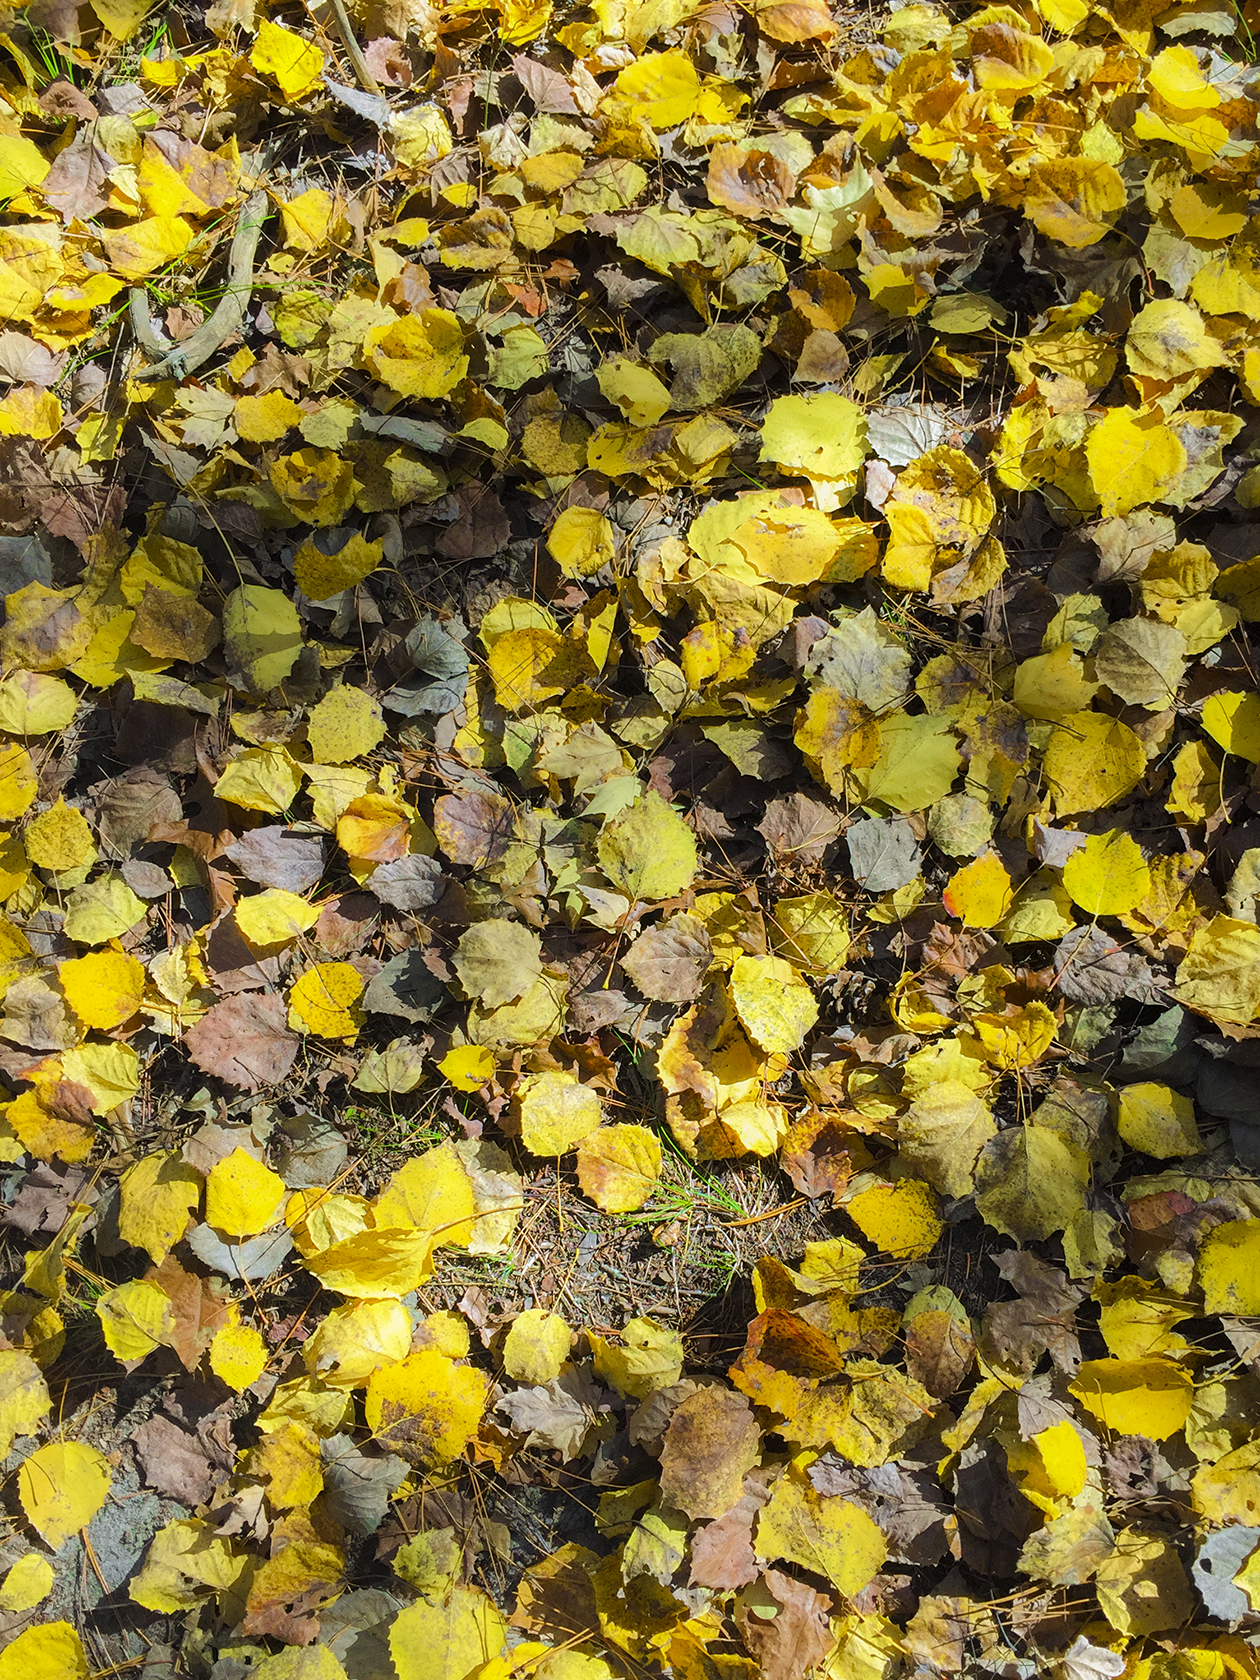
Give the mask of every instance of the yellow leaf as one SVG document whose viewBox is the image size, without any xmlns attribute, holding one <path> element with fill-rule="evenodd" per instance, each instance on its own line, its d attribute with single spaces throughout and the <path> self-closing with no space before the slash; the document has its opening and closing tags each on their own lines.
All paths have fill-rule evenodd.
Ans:
<svg viewBox="0 0 1260 1680">
<path fill-rule="evenodd" d="M 206 1222 L 225 1234 L 236 1238 L 257 1235 L 275 1224 L 279 1220 L 283 1200 L 287 1193 L 283 1180 L 268 1167 L 238 1147 L 229 1155 L 215 1163 L 206 1179 Z"/>
<path fill-rule="evenodd" d="M 302 1349 L 307 1370 L 328 1385 L 350 1389 L 364 1386 L 376 1370 L 404 1359 L 411 1350 L 413 1322 L 404 1304 L 396 1298 L 346 1302 L 326 1315 Z"/>
<path fill-rule="evenodd" d="M 1087 1156 L 1047 1126 L 1028 1124 L 1002 1130 L 982 1149 L 976 1165 L 977 1209 L 988 1225 L 1020 1242 L 1045 1239 L 1065 1230 L 1085 1206 L 1091 1166 Z"/>
<path fill-rule="evenodd" d="M 349 1296 L 366 1299 L 402 1298 L 432 1277 L 432 1235 L 426 1230 L 365 1230 L 341 1240 L 316 1253 L 304 1256 L 306 1266 L 327 1288 Z"/>
<path fill-rule="evenodd" d="M 631 806 L 604 821 L 596 845 L 600 868 L 616 888 L 635 901 L 657 902 L 677 896 L 692 883 L 699 863 L 695 837 L 680 816 L 653 790 L 648 791 Z"/>
<path fill-rule="evenodd" d="M 1203 1292 L 1205 1313 L 1249 1317 L 1260 1315 L 1260 1220 L 1233 1220 L 1214 1226 L 1202 1240 L 1199 1261 L 1199 1279 Z"/>
<path fill-rule="evenodd" d="M 376 569 L 383 555 L 383 543 L 369 541 L 355 531 L 335 553 L 327 555 L 309 538 L 300 545 L 294 559 L 295 576 L 299 587 L 310 600 L 318 602 L 325 601 L 347 589 L 353 588 Z"/>
<path fill-rule="evenodd" d="M 1166 1537 L 1131 1526 L 1118 1536 L 1114 1552 L 1095 1571 L 1094 1586 L 1100 1609 L 1117 1633 L 1138 1638 L 1187 1625 L 1196 1614 L 1196 1602 L 1177 1551 Z"/>
<path fill-rule="evenodd" d="M 1122 1138 L 1132 1148 L 1160 1160 L 1197 1153 L 1203 1148 L 1196 1121 L 1194 1104 L 1191 1099 L 1173 1091 L 1166 1085 L 1150 1082 L 1141 1082 L 1126 1086 L 1120 1091 L 1117 1125 Z"/>
<path fill-rule="evenodd" d="M 466 1247 L 472 1236 L 476 1203 L 472 1180 L 451 1143 L 447 1142 L 428 1150 L 406 1162 L 393 1175 L 376 1200 L 373 1219 L 377 1229 L 420 1229 L 432 1235 L 435 1244 Z"/>
<path fill-rule="evenodd" d="M 63 1053 L 61 1060 L 64 1078 L 72 1082 L 84 1085 L 91 1093 L 93 1113 L 104 1114 L 135 1095 L 139 1089 L 139 1056 L 129 1044 L 88 1042 Z"/>
<path fill-rule="evenodd" d="M 992 928 L 1005 917 L 1011 907 L 1013 892 L 1010 876 L 997 853 L 989 852 L 955 872 L 943 892 L 943 904 L 949 914 L 960 918 L 966 927 Z"/>
<path fill-rule="evenodd" d="M 1252 922 L 1215 915 L 1206 927 L 1195 930 L 1177 973 L 1177 985 L 1172 995 L 1183 1005 L 1221 1024 L 1247 1026 L 1260 1012 L 1260 929 Z"/>
<path fill-rule="evenodd" d="M 1187 467 L 1187 456 L 1181 441 L 1158 409 L 1147 410 L 1119 407 L 1111 410 L 1091 429 L 1085 444 L 1090 477 L 1104 517 L 1125 515 L 1137 507 L 1162 500 Z"/>
<path fill-rule="evenodd" d="M 1111 830 L 1089 835 L 1084 844 L 1067 859 L 1062 872 L 1063 884 L 1075 904 L 1090 916 L 1117 915 L 1136 907 L 1151 889 L 1151 875 L 1139 845 L 1123 830 Z"/>
<path fill-rule="evenodd" d="M 695 110 L 700 92 L 700 77 L 688 54 L 680 51 L 662 53 L 644 53 L 619 73 L 612 90 L 614 99 L 628 108 L 631 116 L 645 121 L 658 132 L 672 128 L 687 121 Z"/>
<path fill-rule="evenodd" d="M 762 426 L 760 460 L 773 462 L 786 474 L 799 474 L 815 480 L 852 484 L 867 452 L 866 421 L 859 406 L 846 397 L 830 392 L 804 396 L 779 397 L 771 403 Z"/>
<path fill-rule="evenodd" d="M 861 1591 L 882 1567 L 888 1550 L 882 1533 L 868 1513 L 841 1497 L 820 1495 L 795 1465 L 789 1465 L 779 1476 L 768 1502 L 757 1515 L 756 1553 L 768 1561 L 794 1563 L 831 1581 L 841 1593 L 851 1597 Z"/>
<path fill-rule="evenodd" d="M 296 519 L 321 527 L 335 525 L 349 509 L 355 498 L 354 472 L 350 462 L 333 449 L 306 447 L 280 457 L 271 464 L 268 475 L 272 489 Z"/>
<path fill-rule="evenodd" d="M 425 1597 L 405 1607 L 394 1619 L 389 1630 L 389 1650 L 399 1680 L 470 1680 L 503 1651 L 507 1635 L 507 1624 L 490 1598 L 477 1587 L 456 1585 L 445 1595 L 432 1601 Z"/>
<path fill-rule="evenodd" d="M 144 1156 L 124 1172 L 120 1180 L 119 1231 L 123 1241 L 145 1250 L 156 1265 L 160 1264 L 189 1226 L 192 1211 L 199 1205 L 203 1181 L 200 1174 L 184 1162 L 178 1152 L 155 1152 Z"/>
<path fill-rule="evenodd" d="M 38 786 L 31 759 L 27 751 L 15 743 L 0 744 L 0 820 L 10 821 L 22 816 L 33 802 Z"/>
<path fill-rule="evenodd" d="M 845 1204 L 845 1210 L 864 1236 L 881 1250 L 898 1258 L 920 1259 L 931 1253 L 944 1227 L 939 1215 L 936 1197 L 928 1186 L 915 1179 L 905 1179 L 893 1184 L 878 1184 L 850 1198 Z"/>
<path fill-rule="evenodd" d="M 241 1392 L 257 1380 L 266 1368 L 268 1357 L 266 1342 L 258 1329 L 252 1325 L 237 1322 L 225 1325 L 216 1332 L 208 1352 L 208 1362 L 215 1375 L 236 1393 Z"/>
<path fill-rule="evenodd" d="M 107 1291 L 98 1298 L 95 1311 L 100 1321 L 105 1343 L 121 1362 L 140 1360 L 169 1340 L 174 1324 L 170 1298 L 158 1284 L 144 1280 L 133 1280 Z"/>
<path fill-rule="evenodd" d="M 119 949 L 110 949 L 63 961 L 58 966 L 58 977 L 68 1002 L 85 1026 L 108 1031 L 125 1023 L 137 1012 L 145 990 L 145 971 L 142 962 Z"/>
<path fill-rule="evenodd" d="M 37 187 L 48 174 L 50 165 L 34 142 L 16 132 L 0 138 L 0 199 L 7 200 L 19 197 L 28 187 Z"/>
<path fill-rule="evenodd" d="M 0 681 L 0 729 L 14 735 L 40 735 L 62 730 L 70 724 L 78 707 L 78 697 L 65 681 L 54 676 L 28 671 L 19 671 Z"/>
<path fill-rule="evenodd" d="M 262 695 L 284 682 L 291 672 L 302 649 L 301 623 L 295 605 L 281 590 L 255 585 L 241 585 L 228 595 L 222 614 L 224 642 L 234 685 Z"/>
<path fill-rule="evenodd" d="M 92 10 L 107 31 L 119 41 L 129 41 L 136 33 L 145 19 L 153 9 L 152 0 L 91 0 Z"/>
<path fill-rule="evenodd" d="M 596 509 L 574 505 L 563 509 L 556 518 L 547 539 L 547 550 L 565 576 L 576 579 L 590 577 L 612 561 L 615 552 L 612 526 L 605 516 Z"/>
<path fill-rule="evenodd" d="M 386 385 L 400 396 L 432 400 L 446 396 L 467 374 L 470 359 L 464 352 L 464 332 L 455 312 L 441 308 L 422 308 L 415 313 L 371 327 L 363 339 L 363 357 L 369 369 Z"/>
<path fill-rule="evenodd" d="M 365 981 L 355 968 L 348 963 L 330 962 L 315 965 L 298 979 L 289 992 L 288 1023 L 291 1029 L 350 1042 L 354 1041 L 365 1018 L 357 1004 L 365 989 Z"/>
<path fill-rule="evenodd" d="M 1054 796 L 1059 815 L 1102 809 L 1119 801 L 1135 788 L 1147 770 L 1146 752 L 1139 737 L 1123 722 L 1099 713 L 1084 711 L 1067 716 L 1053 729 L 1043 761 L 1046 780 Z"/>
<path fill-rule="evenodd" d="M 276 388 L 258 396 L 248 395 L 237 399 L 233 412 L 232 422 L 241 438 L 248 442 L 265 443 L 279 441 L 303 419 L 303 411 L 288 395 Z"/>
<path fill-rule="evenodd" d="M 621 1332 L 621 1347 L 591 1331 L 588 1335 L 597 1375 L 627 1397 L 643 1399 L 656 1390 L 669 1387 L 678 1381 L 683 1363 L 683 1342 L 678 1332 L 658 1325 L 647 1317 L 637 1317 L 627 1322 Z"/>
<path fill-rule="evenodd" d="M 73 890 L 66 901 L 64 931 L 68 937 L 80 943 L 95 945 L 118 939 L 145 918 L 148 907 L 130 888 L 120 873 L 111 872 Z"/>
<path fill-rule="evenodd" d="M 48 1559 L 32 1550 L 18 1559 L 9 1570 L 0 1589 L 0 1610 L 19 1612 L 32 1609 L 44 1600 L 52 1590 L 54 1579 L 53 1568 Z M 41 1672 L 29 1656 L 20 1671 L 25 1680 L 31 1680 Z M 57 1680 L 64 1674 L 72 1674 L 76 1671 L 72 1665 L 64 1669 L 59 1667 L 53 1671 Z M 0 1658 L 0 1676 L 4 1673 L 3 1662 Z M 86 1675 L 86 1664 L 81 1670 Z"/>
<path fill-rule="evenodd" d="M 1253 763 L 1260 763 L 1260 694 L 1231 691 L 1212 694 L 1204 702 L 1201 715 L 1204 731 L 1224 749 Z"/>
<path fill-rule="evenodd" d="M 435 1350 L 420 1350 L 398 1363 L 373 1373 L 368 1382 L 365 1400 L 366 1421 L 381 1445 L 416 1465 L 432 1467 L 450 1463 L 460 1457 L 480 1426 L 489 1387 L 488 1378 L 471 1366 L 457 1365 Z"/>
<path fill-rule="evenodd" d="M 283 816 L 301 789 L 302 769 L 283 747 L 246 748 L 229 763 L 215 785 L 215 794 L 218 799 L 270 815 Z"/>
<path fill-rule="evenodd" d="M 522 1143 L 533 1154 L 546 1157 L 557 1157 L 571 1150 L 602 1122 L 602 1107 L 596 1092 L 569 1073 L 549 1071 L 525 1076 L 518 1082 L 514 1098 L 514 1112 L 518 1120 Z"/>
<path fill-rule="evenodd" d="M 897 1122 L 897 1146 L 902 1161 L 941 1194 L 960 1198 L 973 1192 L 975 1163 L 982 1147 L 998 1132 L 990 1110 L 973 1089 L 958 1078 L 942 1077 L 927 1084 Z"/>
<path fill-rule="evenodd" d="M 335 206 L 332 195 L 324 188 L 311 188 L 280 205 L 285 246 L 290 250 L 306 253 L 318 250 L 327 243 Z"/>
<path fill-rule="evenodd" d="M 557 1314 L 537 1307 L 519 1313 L 507 1331 L 503 1345 L 503 1364 L 506 1375 L 515 1381 L 535 1386 L 544 1385 L 557 1377 L 569 1355 L 574 1337 L 565 1320 Z"/>
<path fill-rule="evenodd" d="M 0 1654 L 0 1680 L 88 1680 L 89 1666 L 79 1634 L 66 1621 L 56 1621 L 40 1626 L 28 1627 L 16 1635 Z"/>
<path fill-rule="evenodd" d="M 341 764 L 369 754 L 380 744 L 387 731 L 380 704 L 363 690 L 342 685 L 323 697 L 311 711 L 307 729 L 307 738 L 313 759 L 318 763 Z"/>
<path fill-rule="evenodd" d="M 34 818 L 25 831 L 24 839 L 28 856 L 36 866 L 57 873 L 84 867 L 95 861 L 97 853 L 91 829 L 80 811 L 66 803 L 60 795 L 56 802 L 49 810 Z"/>
<path fill-rule="evenodd" d="M 1074 250 L 1099 242 L 1109 230 L 1114 215 L 1125 206 L 1127 194 L 1123 178 L 1111 163 L 1082 156 L 1057 157 L 1035 164 L 1029 175 L 1024 197 L 1024 210 L 1039 231 L 1049 238 Z"/>
<path fill-rule="evenodd" d="M 0 1445 L 6 1458 L 16 1436 L 33 1434 L 51 1408 L 51 1401 L 45 1377 L 29 1354 L 21 1349 L 0 1349 Z"/>
<path fill-rule="evenodd" d="M 640 1209 L 652 1194 L 660 1175 L 662 1163 L 661 1147 L 655 1135 L 645 1127 L 637 1124 L 598 1126 L 578 1143 L 576 1171 L 580 1188 L 604 1212 L 625 1213 Z"/>
<path fill-rule="evenodd" d="M 542 626 L 509 631 L 496 639 L 488 651 L 487 668 L 495 686 L 496 699 L 505 710 L 515 713 L 534 709 L 574 688 L 582 677 L 582 651 L 576 642 L 554 630 Z"/>
<path fill-rule="evenodd" d="M 1149 1439 L 1163 1441 L 1178 1432 L 1187 1421 L 1194 1399 L 1194 1380 L 1191 1371 L 1171 1360 L 1156 1357 L 1142 1360 L 1099 1359 L 1083 1363 L 1069 1389 L 1091 1415 L 1105 1427 L 1121 1435 L 1143 1434 Z"/>
<path fill-rule="evenodd" d="M 68 1538 L 91 1522 L 108 1496 L 111 1483 L 108 1462 L 97 1450 L 82 1442 L 50 1442 L 25 1459 L 18 1470 L 18 1493 L 25 1516 L 53 1551 L 58 1551 Z"/>
<path fill-rule="evenodd" d="M 624 417 L 635 427 L 650 427 L 656 425 L 668 411 L 670 404 L 668 387 L 649 368 L 618 354 L 606 358 L 596 370 L 596 378 L 604 398 L 619 407 Z"/>
<path fill-rule="evenodd" d="M 197 237 L 194 227 L 182 216 L 151 217 L 105 233 L 102 240 L 111 268 L 126 280 L 139 281 L 158 270 L 168 267 L 187 253 Z"/>
<path fill-rule="evenodd" d="M 265 19 L 260 24 L 250 55 L 250 61 L 259 72 L 273 76 L 287 99 L 298 102 L 321 86 L 325 58 L 321 51 L 291 30 Z"/>
<path fill-rule="evenodd" d="M 245 1471 L 253 1480 L 266 1482 L 266 1497 L 271 1506 L 278 1510 L 309 1506 L 318 1496 L 324 1486 L 318 1435 L 304 1422 L 288 1420 L 262 1437 L 246 1458 Z"/>
<path fill-rule="evenodd" d="M 492 1051 L 481 1045 L 465 1045 L 452 1048 L 436 1063 L 445 1078 L 458 1090 L 471 1091 L 478 1089 L 493 1077 L 497 1065 Z"/>
<path fill-rule="evenodd" d="M 1228 359 L 1220 343 L 1207 334 L 1203 318 L 1192 305 L 1170 298 L 1151 301 L 1134 317 L 1125 340 L 1127 363 L 1135 374 L 1162 381 L 1179 379 L 1190 373 L 1224 365 Z"/>
<path fill-rule="evenodd" d="M 142 1569 L 132 1579 L 127 1590 L 132 1601 L 148 1609 L 167 1614 L 190 1609 L 213 1594 L 230 1590 L 253 1561 L 230 1540 L 214 1533 L 212 1523 L 196 1519 L 178 1519 L 159 1530 L 151 1542 Z"/>
<path fill-rule="evenodd" d="M 279 948 L 290 944 L 317 923 L 322 907 L 309 903 L 299 895 L 280 888 L 268 888 L 256 894 L 238 900 L 233 913 L 238 928 L 251 945 L 258 947 Z"/>
<path fill-rule="evenodd" d="M 741 1022 L 751 1038 L 768 1054 L 790 1052 L 800 1048 L 817 1019 L 818 1005 L 810 986 L 784 958 L 741 956 L 733 966 L 730 978 L 731 996 Z"/>
</svg>

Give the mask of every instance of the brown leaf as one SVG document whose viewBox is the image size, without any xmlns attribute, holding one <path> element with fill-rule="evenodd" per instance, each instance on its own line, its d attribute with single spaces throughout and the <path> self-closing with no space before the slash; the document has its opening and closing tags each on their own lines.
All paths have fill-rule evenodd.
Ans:
<svg viewBox="0 0 1260 1680">
<path fill-rule="evenodd" d="M 451 861 L 481 870 L 504 857 L 513 831 L 513 813 L 511 803 L 499 793 L 476 791 L 467 793 L 443 795 L 436 800 L 434 808 L 434 831 L 442 849 Z"/>
<path fill-rule="evenodd" d="M 760 1583 L 776 1612 L 769 1619 L 757 1614 L 745 1599 L 735 1614 L 745 1646 L 761 1665 L 762 1680 L 801 1680 L 834 1648 L 828 1618 L 835 1606 L 832 1597 L 780 1571 L 767 1568 Z"/>
<path fill-rule="evenodd" d="M 719 1518 L 702 1526 L 694 1534 L 691 1549 L 690 1580 L 692 1584 L 723 1591 L 734 1591 L 752 1582 L 759 1570 L 752 1543 L 752 1529 L 757 1514 L 767 1499 L 767 1490 L 755 1476 L 746 1479 L 742 1497 Z"/>
<path fill-rule="evenodd" d="M 89 790 L 89 798 L 94 808 L 99 837 L 109 856 L 126 858 L 137 845 L 148 840 L 150 832 L 157 824 L 179 822 L 183 811 L 182 803 L 166 775 L 148 767 L 138 767 L 117 778 L 98 783 Z"/>
<path fill-rule="evenodd" d="M 280 1082 L 292 1068 L 300 1041 L 298 1035 L 288 1030 L 285 1000 L 280 994 L 243 993 L 217 1003 L 184 1036 L 183 1043 L 198 1068 L 228 1083 L 251 1091 Z"/>
<path fill-rule="evenodd" d="M 621 966 L 645 996 L 661 1002 L 689 1003 L 698 996 L 712 958 L 712 946 L 707 930 L 698 917 L 681 913 L 641 934 L 621 961 Z"/>
<path fill-rule="evenodd" d="M 817 1110 L 806 1115 L 790 1127 L 781 1150 L 780 1165 L 798 1191 L 812 1199 L 841 1192 L 856 1171 L 851 1153 L 861 1141 L 832 1115 Z"/>
<path fill-rule="evenodd" d="M 109 198 L 109 173 L 113 163 L 106 152 L 86 137 L 81 137 L 59 154 L 40 187 L 40 194 L 50 206 L 61 213 L 64 221 L 89 220 L 105 208 Z"/>
<path fill-rule="evenodd" d="M 168 1255 L 159 1266 L 149 1268 L 145 1275 L 146 1280 L 157 1283 L 171 1299 L 174 1327 L 171 1345 L 188 1371 L 194 1370 L 217 1330 L 229 1320 L 232 1302 L 221 1291 L 225 1288 L 221 1279 L 203 1279 L 186 1271 L 173 1256 Z"/>
<path fill-rule="evenodd" d="M 1030 1373 L 1047 1350 L 1060 1369 L 1072 1375 L 1079 1368 L 1081 1353 L 1074 1317 L 1077 1304 L 1084 1298 L 1084 1289 L 1068 1281 L 1064 1272 L 1022 1250 L 1010 1250 L 992 1258 L 1003 1276 L 1019 1292 L 1020 1300 L 991 1305 L 985 1313 L 983 1337 L 986 1355 Z"/>
<path fill-rule="evenodd" d="M 0 336 L 0 377 L 13 382 L 30 384 L 44 388 L 52 387 L 60 377 L 65 365 L 65 357 L 54 355 L 42 344 L 22 333 L 14 331 L 1 331 Z"/>
<path fill-rule="evenodd" d="M 661 1487 L 663 1499 L 693 1519 L 720 1517 L 740 1500 L 745 1473 L 758 1461 L 761 1435 L 750 1405 L 743 1396 L 719 1387 L 706 1387 L 689 1397 L 675 1410 L 666 1433 L 661 1458 Z"/>
<path fill-rule="evenodd" d="M 920 1382 L 936 1399 L 944 1400 L 957 1391 L 967 1375 L 975 1358 L 975 1342 L 970 1329 L 947 1311 L 928 1311 L 916 1315 L 906 1330 L 906 1367 L 908 1374 Z"/>
<path fill-rule="evenodd" d="M 539 112 L 576 116 L 580 114 L 570 82 L 561 72 L 521 53 L 511 59 L 512 70 Z"/>
<path fill-rule="evenodd" d="M 598 1628 L 599 1622 L 593 1575 L 601 1560 L 598 1555 L 578 1543 L 569 1542 L 524 1572 L 518 1584 L 515 1609 L 509 1619 L 511 1625 L 541 1636 L 559 1645 Z"/>
<path fill-rule="evenodd" d="M 40 109 L 47 115 L 57 119 L 73 117 L 88 121 L 96 120 L 99 114 L 90 100 L 66 78 L 58 78 L 41 91 L 38 102 Z"/>
<path fill-rule="evenodd" d="M 186 595 L 149 586 L 145 591 L 131 631 L 131 640 L 156 658 L 198 663 L 207 658 L 219 641 L 221 632 L 218 620 L 210 611 Z"/>
<path fill-rule="evenodd" d="M 230 911 L 225 909 L 212 925 L 205 942 L 205 960 L 215 989 L 221 993 L 258 990 L 277 984 L 280 972 L 279 959 L 274 956 L 258 958 L 244 940 Z"/>
<path fill-rule="evenodd" d="M 202 1443 L 194 1436 L 161 1414 L 156 1414 L 137 1429 L 132 1436 L 146 1482 L 160 1493 L 191 1507 L 207 1504 L 218 1479 Z"/>
<path fill-rule="evenodd" d="M 783 210 L 795 192 L 796 174 L 787 164 L 770 152 L 734 143 L 719 143 L 710 150 L 707 190 L 710 201 L 743 217 L 754 219 Z"/>
</svg>

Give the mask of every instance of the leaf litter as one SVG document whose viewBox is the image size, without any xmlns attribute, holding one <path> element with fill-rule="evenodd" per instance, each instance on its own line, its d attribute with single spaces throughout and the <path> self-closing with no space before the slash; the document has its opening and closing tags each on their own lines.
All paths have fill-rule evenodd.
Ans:
<svg viewBox="0 0 1260 1680">
<path fill-rule="evenodd" d="M 0 1151 L 9 1275 L 0 1307 L 0 1441 L 8 1455 L 0 1675 L 85 1675 L 160 1654 L 188 1674 L 582 1680 L 649 1675 L 896 1680 L 952 1672 L 1145 1680 L 1256 1675 L 1260 1214 L 1253 1086 L 1260 1018 L 1260 710 L 1250 625 L 1260 619 L 1256 218 L 1257 82 L 1249 5 L 906 7 L 861 23 L 819 0 L 737 7 L 492 4 L 209 8 L 202 17 L 95 1 L 27 10 L 0 33 L 0 382 L 0 901 Z M 108 1626 L 81 1587 L 88 1568 L 125 1611 Z"/>
</svg>

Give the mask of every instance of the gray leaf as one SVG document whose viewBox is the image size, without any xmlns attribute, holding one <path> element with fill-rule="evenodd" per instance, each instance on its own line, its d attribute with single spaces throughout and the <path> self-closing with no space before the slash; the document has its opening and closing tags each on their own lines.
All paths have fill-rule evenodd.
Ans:
<svg viewBox="0 0 1260 1680">
<path fill-rule="evenodd" d="M 383 1520 L 391 1499 L 407 1474 L 407 1466 L 403 1459 L 393 1454 L 370 1456 L 359 1449 L 348 1435 L 336 1435 L 321 1442 L 321 1456 L 324 1462 L 324 1501 L 330 1517 L 352 1533 L 363 1535 L 375 1532 Z"/>
<path fill-rule="evenodd" d="M 263 887 L 281 889 L 301 894 L 315 886 L 323 875 L 325 864 L 324 840 L 316 836 L 298 834 L 283 826 L 265 826 L 251 831 L 228 846 L 226 852 L 234 867 L 249 880 Z"/>
<path fill-rule="evenodd" d="M 1143 1002 L 1158 1002 L 1162 999 L 1149 966 L 1136 952 L 1123 947 L 1094 925 L 1076 927 L 1063 937 L 1056 950 L 1055 965 L 1061 993 L 1069 1002 L 1091 1005 L 1105 1004 L 1128 998 Z"/>
<path fill-rule="evenodd" d="M 870 607 L 850 616 L 814 643 L 807 658 L 807 675 L 815 685 L 829 687 L 877 712 L 895 705 L 905 697 L 913 660 L 894 633 L 880 622 Z"/>
<path fill-rule="evenodd" d="M 1195 1585 L 1210 1615 L 1222 1622 L 1233 1623 L 1250 1614 L 1250 1602 L 1242 1589 L 1235 1585 L 1232 1578 L 1260 1543 L 1260 1528 L 1232 1525 L 1209 1535 L 1196 1554 L 1192 1570 Z"/>
<path fill-rule="evenodd" d="M 420 619 L 405 638 L 404 646 L 415 668 L 433 677 L 450 677 L 467 672 L 469 661 L 468 651 L 461 641 L 433 616 Z M 466 632 L 460 619 L 452 619 L 449 624 L 462 635 Z"/>
<path fill-rule="evenodd" d="M 285 1229 L 269 1232 L 237 1242 L 226 1242 L 208 1224 L 200 1224 L 188 1233 L 185 1239 L 190 1249 L 205 1265 L 229 1278 L 243 1281 L 267 1278 L 278 1270 L 293 1248 L 292 1235 Z"/>
<path fill-rule="evenodd" d="M 348 1150 L 345 1138 L 331 1122 L 309 1113 L 301 1113 L 284 1120 L 277 1138 L 277 1168 L 287 1187 L 292 1190 L 328 1186 L 335 1178 L 347 1160 Z"/>
<path fill-rule="evenodd" d="M 390 959 L 371 981 L 364 995 L 363 1004 L 368 1012 L 398 1016 L 416 1023 L 426 1022 L 432 1018 L 447 997 L 446 989 L 427 967 L 418 951 L 410 950 Z"/>
<path fill-rule="evenodd" d="M 902 817 L 863 819 L 851 825 L 846 833 L 853 879 L 869 893 L 884 893 L 909 884 L 920 872 L 922 861 L 920 849 L 910 825 Z"/>
<path fill-rule="evenodd" d="M 346 106 L 358 116 L 380 129 L 388 128 L 390 122 L 391 108 L 388 101 L 381 95 L 369 93 L 356 87 L 342 85 L 325 76 L 324 83 L 327 90 L 337 101 Z"/>
<path fill-rule="evenodd" d="M 873 453 L 893 466 L 904 467 L 946 440 L 951 422 L 941 407 L 919 408 L 880 406 L 866 410 L 868 442 Z"/>
<path fill-rule="evenodd" d="M 437 860 L 428 856 L 409 855 L 380 865 L 373 871 L 368 882 L 369 890 L 384 903 L 400 911 L 409 912 L 425 909 L 437 903 L 445 891 L 446 879 Z"/>
</svg>

